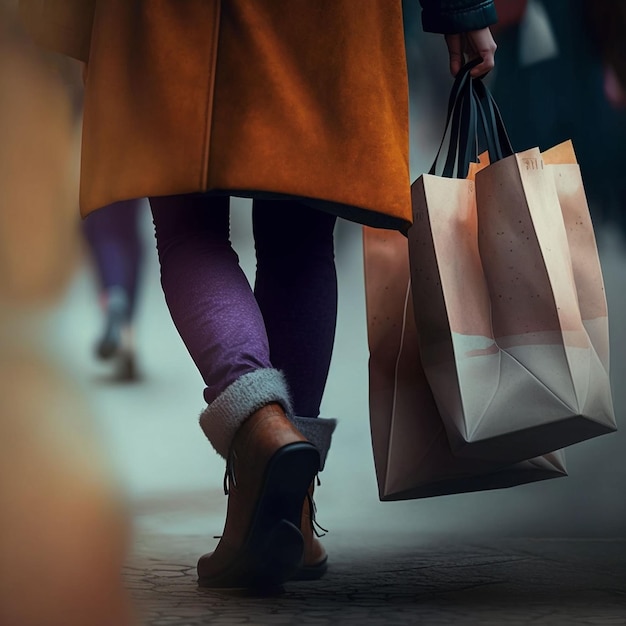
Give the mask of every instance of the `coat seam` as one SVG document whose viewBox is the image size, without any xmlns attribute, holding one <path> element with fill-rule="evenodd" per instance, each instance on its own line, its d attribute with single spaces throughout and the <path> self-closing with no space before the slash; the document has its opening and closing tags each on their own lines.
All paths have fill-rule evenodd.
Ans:
<svg viewBox="0 0 626 626">
<path fill-rule="evenodd" d="M 211 78 L 208 85 L 207 102 L 205 116 L 206 124 L 205 128 L 202 161 L 202 165 L 200 175 L 200 185 L 201 189 L 206 191 L 208 187 L 210 152 L 210 147 L 212 134 L 214 103 L 215 94 L 218 56 L 219 39 L 221 15 L 221 0 L 216 0 L 215 5 L 215 10 L 213 36 L 213 48 L 211 52 L 212 57 L 211 61 L 212 65 Z"/>
</svg>

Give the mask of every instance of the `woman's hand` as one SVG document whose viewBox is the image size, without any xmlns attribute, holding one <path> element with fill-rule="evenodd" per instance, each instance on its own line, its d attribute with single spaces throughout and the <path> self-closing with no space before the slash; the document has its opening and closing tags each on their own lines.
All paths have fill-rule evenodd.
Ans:
<svg viewBox="0 0 626 626">
<path fill-rule="evenodd" d="M 495 65 L 495 53 L 497 46 L 489 28 L 484 28 L 479 30 L 471 31 L 465 33 L 446 35 L 445 37 L 448 48 L 450 60 L 450 71 L 454 77 L 464 64 L 476 58 L 482 58 L 482 62 L 470 71 L 470 76 L 477 77 L 487 74 Z"/>
</svg>

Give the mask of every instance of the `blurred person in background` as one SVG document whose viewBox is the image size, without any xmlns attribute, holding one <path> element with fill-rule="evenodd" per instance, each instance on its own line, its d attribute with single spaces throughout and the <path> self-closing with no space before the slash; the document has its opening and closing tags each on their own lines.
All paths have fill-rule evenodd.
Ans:
<svg viewBox="0 0 626 626">
<path fill-rule="evenodd" d="M 216 551 L 199 558 L 199 583 L 209 586 L 245 586 L 282 583 L 291 578 L 319 578 L 326 570 L 326 552 L 313 533 L 312 485 L 315 475 L 323 468 L 336 420 L 318 417 L 334 344 L 337 303 L 333 232 L 337 217 L 406 232 L 412 221 L 408 156 L 408 91 L 401 1 L 294 0 L 287 5 L 270 0 L 178 3 L 150 0 L 129 2 L 22 0 L 23 15 L 37 41 L 87 63 L 81 173 L 81 211 L 84 216 L 114 201 L 150 197 L 165 297 L 175 325 L 206 383 L 200 426 L 217 452 L 226 459 L 227 517 Z M 471 74 L 480 76 L 493 68 L 495 47 L 488 26 L 497 20 L 492 0 L 421 0 L 424 30 L 445 34 L 451 71 L 454 76 L 467 58 L 483 58 Z M 229 241 L 229 196 L 252 197 L 257 270 L 254 288 L 250 287 Z"/>
<path fill-rule="evenodd" d="M 94 348 L 95 357 L 112 365 L 111 379 L 115 382 L 133 382 L 141 379 L 137 359 L 135 341 L 135 321 L 142 274 L 143 243 L 140 231 L 140 218 L 145 200 L 133 199 L 111 204 L 89 215 L 80 225 L 97 288 L 102 316 L 102 328 Z M 84 96 L 84 64 L 56 55 L 55 71 L 70 95 L 77 128 L 81 126 Z"/>
<path fill-rule="evenodd" d="M 47 314 L 62 293 L 78 262 L 79 239 L 75 214 L 78 184 L 78 147 L 70 99 L 51 57 L 35 50 L 17 26 L 13 5 L 0 0 L 0 229 L 0 465 L 0 625 L 11 626 L 128 626 L 136 621 L 120 576 L 129 545 L 129 520 L 125 504 L 91 426 L 89 409 L 46 345 Z"/>
<path fill-rule="evenodd" d="M 612 223 L 626 235 L 626 182 L 622 174 L 622 148 L 626 143 L 626 110 L 616 108 L 607 100 L 605 63 L 598 51 L 600 42 L 617 41 L 623 34 L 614 27 L 619 23 L 620 0 L 495 0 L 499 14 L 507 6 L 510 11 L 509 19 L 497 28 L 494 35 L 498 44 L 498 67 L 493 77 L 492 91 L 501 111 L 514 149 L 518 151 L 536 146 L 544 150 L 568 139 L 572 139 L 583 176 L 594 224 Z M 589 11 L 612 14 L 616 21 L 612 26 L 605 22 L 598 30 L 589 18 Z"/>
</svg>

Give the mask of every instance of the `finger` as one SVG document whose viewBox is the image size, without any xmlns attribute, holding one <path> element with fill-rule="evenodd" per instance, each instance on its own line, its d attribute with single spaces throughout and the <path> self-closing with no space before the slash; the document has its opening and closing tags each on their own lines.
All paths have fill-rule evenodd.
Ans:
<svg viewBox="0 0 626 626">
<path fill-rule="evenodd" d="M 474 58 L 481 58 L 482 62 L 472 69 L 470 73 L 471 77 L 478 77 L 486 75 L 490 71 L 495 67 L 495 51 L 488 50 L 477 53 Z"/>
<path fill-rule="evenodd" d="M 463 54 L 461 36 L 458 34 L 445 35 L 445 39 L 448 47 L 450 68 L 451 76 L 456 76 L 462 67 L 464 59 Z"/>
</svg>

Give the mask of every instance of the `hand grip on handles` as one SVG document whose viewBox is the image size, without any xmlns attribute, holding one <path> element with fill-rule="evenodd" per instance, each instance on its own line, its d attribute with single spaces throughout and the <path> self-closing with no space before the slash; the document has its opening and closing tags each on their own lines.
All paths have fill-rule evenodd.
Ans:
<svg viewBox="0 0 626 626">
<path fill-rule="evenodd" d="M 436 156 L 429 173 L 435 174 L 447 140 L 447 148 L 442 173 L 444 177 L 466 178 L 470 163 L 478 160 L 479 125 L 486 142 L 491 163 L 511 155 L 513 151 L 499 110 L 491 94 L 480 78 L 471 78 L 470 73 L 471 69 L 481 62 L 479 58 L 464 65 L 456 77 L 450 94 L 444 134 Z"/>
</svg>

